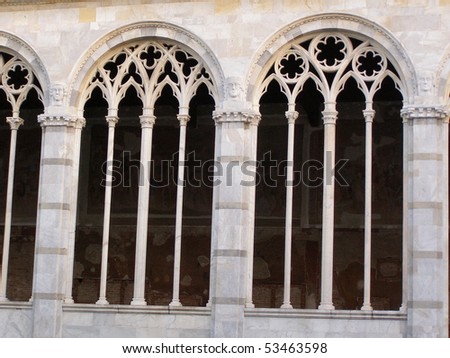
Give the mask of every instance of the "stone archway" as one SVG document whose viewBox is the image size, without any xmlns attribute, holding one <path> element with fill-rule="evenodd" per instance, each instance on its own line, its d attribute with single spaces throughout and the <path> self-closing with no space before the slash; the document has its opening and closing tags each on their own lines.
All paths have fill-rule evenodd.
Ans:
<svg viewBox="0 0 450 358">
<path fill-rule="evenodd" d="M 325 126 L 324 153 L 335 153 L 335 130 L 328 129 L 336 124 L 336 99 L 345 82 L 351 77 L 358 82 L 357 87 L 364 92 L 366 106 L 363 110 L 366 126 L 366 135 L 372 136 L 371 122 L 375 113 L 372 107 L 373 94 L 379 89 L 376 78 L 379 74 L 379 86 L 387 73 L 391 71 L 391 79 L 395 82 L 393 91 L 399 90 L 402 99 L 397 98 L 397 121 L 400 125 L 397 141 L 400 146 L 398 165 L 400 169 L 396 175 L 406 189 L 406 179 L 402 177 L 402 153 L 406 152 L 401 146 L 402 141 L 400 111 L 402 104 L 412 103 L 416 92 L 416 75 L 410 59 L 398 40 L 377 24 L 357 16 L 342 14 L 323 14 L 299 20 L 285 27 L 267 40 L 254 57 L 247 78 L 247 100 L 251 102 L 255 111 L 260 111 L 260 97 L 267 92 L 272 80 L 279 85 L 279 91 L 287 97 L 289 103 L 285 113 L 289 123 L 289 127 L 288 162 L 292 160 L 294 153 L 294 123 L 299 113 L 295 108 L 296 99 L 308 81 L 314 84 L 308 90 L 316 89 L 322 94 L 323 108 L 322 115 Z M 334 206 L 334 189 L 324 185 L 323 201 L 328 198 L 329 203 L 324 203 L 322 253 L 322 294 L 327 290 L 327 296 L 318 308 L 333 309 L 332 299 L 333 275 L 333 245 L 334 213 L 330 208 Z M 288 210 L 288 206 L 292 205 L 292 189 L 286 188 L 285 264 L 284 300 L 281 308 L 292 308 L 289 301 L 290 269 L 291 236 L 292 208 Z M 369 262 L 364 269 L 364 282 L 369 282 L 372 274 L 370 269 L 371 203 L 370 189 L 360 194 L 365 197 L 365 216 L 370 218 L 364 222 L 364 235 L 367 240 L 364 261 Z M 321 43 L 326 46 L 329 40 L 343 46 L 343 58 L 331 65 L 321 63 L 316 55 L 319 51 L 317 45 Z M 383 58 L 384 65 L 379 68 L 380 72 L 374 71 L 369 77 L 355 67 L 363 53 L 376 57 Z M 395 234 L 399 239 L 399 248 L 396 253 L 397 259 L 384 262 L 396 267 L 397 272 L 395 280 L 399 280 L 402 269 L 402 231 L 401 226 Z M 407 280 L 403 277 L 403 285 L 401 279 L 396 288 L 399 292 L 395 300 L 395 310 L 399 307 L 405 308 Z M 366 167 L 372 165 L 372 148 L 366 148 Z M 294 66 L 294 62 L 300 63 L 300 71 L 289 73 L 288 66 Z M 364 300 L 370 301 L 370 282 L 364 289 Z M 344 79 L 342 85 L 334 86 L 334 80 L 340 76 Z M 399 222 L 406 226 L 406 213 L 399 215 Z M 363 88 L 366 81 L 376 84 L 365 92 Z M 370 303 L 362 303 L 357 305 L 371 311 Z M 251 306 L 251 290 L 248 286 L 247 301 Z M 366 180 L 363 186 L 371 189 L 371 179 Z M 406 272 L 406 259 L 403 253 L 403 274 Z M 344 60 L 348 56 L 356 56 L 349 70 L 351 59 Z M 329 73 L 336 74 L 332 81 L 326 78 Z M 399 198 L 399 212 L 402 213 L 402 199 Z M 371 178 L 372 174 L 366 171 L 365 178 Z M 384 309 L 392 309 L 390 305 L 383 305 Z M 283 68 L 283 61 L 290 64 Z M 327 81 L 331 83 L 320 84 Z"/>
<path fill-rule="evenodd" d="M 96 61 L 103 56 L 120 43 L 125 43 L 131 40 L 136 41 L 141 39 L 158 38 L 164 40 L 170 40 L 182 44 L 204 61 L 205 66 L 208 70 L 217 86 L 218 94 L 217 103 L 224 98 L 224 85 L 225 81 L 223 72 L 218 60 L 215 55 L 207 45 L 198 37 L 194 34 L 176 25 L 160 22 L 141 22 L 124 26 L 111 32 L 94 43 L 78 62 L 74 68 L 70 76 L 71 80 L 69 85 L 70 97 L 69 104 L 78 108 L 80 99 L 80 93 L 78 92 L 89 79 L 89 71 L 91 71 Z"/>
</svg>

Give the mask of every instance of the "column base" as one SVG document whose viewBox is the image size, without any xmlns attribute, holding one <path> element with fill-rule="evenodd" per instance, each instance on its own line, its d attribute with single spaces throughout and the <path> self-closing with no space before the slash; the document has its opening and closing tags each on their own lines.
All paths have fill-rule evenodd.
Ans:
<svg viewBox="0 0 450 358">
<path fill-rule="evenodd" d="M 6 297 L 0 297 L 0 302 L 9 302 L 9 299 Z"/>
<path fill-rule="evenodd" d="M 182 305 L 180 301 L 178 300 L 175 301 L 174 299 L 171 303 L 170 301 L 169 307 L 181 307 Z"/>
<path fill-rule="evenodd" d="M 74 300 L 71 298 L 66 298 L 64 301 L 65 304 L 74 304 Z"/>
<path fill-rule="evenodd" d="M 334 310 L 335 308 L 333 304 L 331 303 L 323 303 L 325 304 L 320 304 L 318 308 L 320 310 Z"/>
<path fill-rule="evenodd" d="M 361 311 L 373 311 L 373 309 L 371 305 L 369 304 L 365 305 L 364 304 L 361 308 Z"/>
<path fill-rule="evenodd" d="M 131 302 L 130 301 L 130 305 L 135 306 L 146 306 L 147 304 L 146 300 L 143 298 L 133 298 Z"/>
<path fill-rule="evenodd" d="M 255 308 L 255 307 L 254 303 L 250 302 L 246 302 L 248 303 L 245 303 L 245 308 Z"/>
<path fill-rule="evenodd" d="M 105 299 L 107 298 L 99 298 L 99 300 L 95 303 L 98 305 L 107 305 L 110 303 Z"/>
<path fill-rule="evenodd" d="M 284 303 L 279 307 L 282 309 L 293 309 L 293 306 L 289 303 Z"/>
</svg>

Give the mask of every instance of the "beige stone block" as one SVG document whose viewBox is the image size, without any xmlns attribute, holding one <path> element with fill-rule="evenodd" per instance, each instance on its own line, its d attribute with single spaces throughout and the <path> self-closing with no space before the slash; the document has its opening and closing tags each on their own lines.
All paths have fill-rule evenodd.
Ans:
<svg viewBox="0 0 450 358">
<path fill-rule="evenodd" d="M 79 16 L 79 22 L 95 22 L 96 20 L 96 9 L 94 8 L 82 8 L 78 11 L 80 11 Z"/>
<path fill-rule="evenodd" d="M 272 8 L 273 4 L 272 0 L 252 0 L 250 1 L 252 5 L 252 6 L 255 10 L 265 12 L 272 11 Z"/>
<path fill-rule="evenodd" d="M 223 13 L 230 12 L 235 10 L 241 6 L 241 1 L 239 0 L 216 0 L 215 3 L 215 13 Z"/>
</svg>

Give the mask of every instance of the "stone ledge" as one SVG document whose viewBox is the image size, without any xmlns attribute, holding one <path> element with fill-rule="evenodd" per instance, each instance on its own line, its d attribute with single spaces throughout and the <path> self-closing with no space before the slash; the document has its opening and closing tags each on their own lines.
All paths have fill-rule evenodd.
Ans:
<svg viewBox="0 0 450 358">
<path fill-rule="evenodd" d="M 90 312 L 97 313 L 111 312 L 128 314 L 126 313 L 136 313 L 161 314 L 190 315 L 209 316 L 212 310 L 208 307 L 188 307 L 182 306 L 178 307 L 158 306 L 152 306 L 148 305 L 144 306 L 118 305 L 107 305 L 85 304 L 63 304 L 63 312 Z"/>
<path fill-rule="evenodd" d="M 22 309 L 31 310 L 32 308 L 32 303 L 30 302 L 26 302 L 20 301 L 22 302 L 12 301 L 8 301 L 4 302 L 0 302 L 0 309 L 13 309 L 18 310 Z"/>
<path fill-rule="evenodd" d="M 406 321 L 408 315 L 399 311 L 379 311 L 375 310 L 371 311 L 349 310 L 323 310 L 325 311 L 310 309 L 278 309 L 256 308 L 245 308 L 244 313 L 244 317 L 266 317 L 289 318 L 301 318 L 324 319 L 337 319 L 374 320 L 395 320 Z"/>
</svg>

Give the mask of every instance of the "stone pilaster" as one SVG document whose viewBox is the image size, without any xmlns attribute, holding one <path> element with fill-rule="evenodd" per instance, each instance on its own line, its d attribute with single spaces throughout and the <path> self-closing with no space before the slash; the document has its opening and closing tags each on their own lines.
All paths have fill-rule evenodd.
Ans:
<svg viewBox="0 0 450 358">
<path fill-rule="evenodd" d="M 448 198 L 447 166 L 448 134 L 446 119 L 447 114 L 444 108 L 436 106 L 413 106 L 402 109 L 402 116 L 407 123 L 405 127 L 407 140 L 406 154 L 408 172 L 407 215 L 407 234 L 406 255 L 408 272 L 406 276 L 408 280 L 406 308 L 408 312 L 407 335 L 413 337 L 447 337 L 448 333 Z"/>
<path fill-rule="evenodd" d="M 253 154 L 253 149 L 251 144 L 255 127 L 252 123 L 260 117 L 249 111 L 216 111 L 213 115 L 216 125 L 216 173 L 214 190 L 213 217 L 214 217 L 212 238 L 211 281 L 212 337 L 242 337 L 244 324 L 244 309 L 246 302 L 248 283 L 248 261 L 252 251 L 253 240 L 249 236 L 253 216 L 251 200 L 252 186 L 244 183 L 249 179 L 242 170 L 244 162 Z"/>
<path fill-rule="evenodd" d="M 62 337 L 62 306 L 65 296 L 67 271 L 68 267 L 69 241 L 71 226 L 71 217 L 77 212 L 72 199 L 73 167 L 75 155 L 74 151 L 78 119 L 69 115 L 52 115 L 46 114 L 39 116 L 38 120 L 42 127 L 42 142 L 40 180 L 36 236 L 35 256 L 32 297 L 33 305 L 33 337 Z"/>
</svg>

